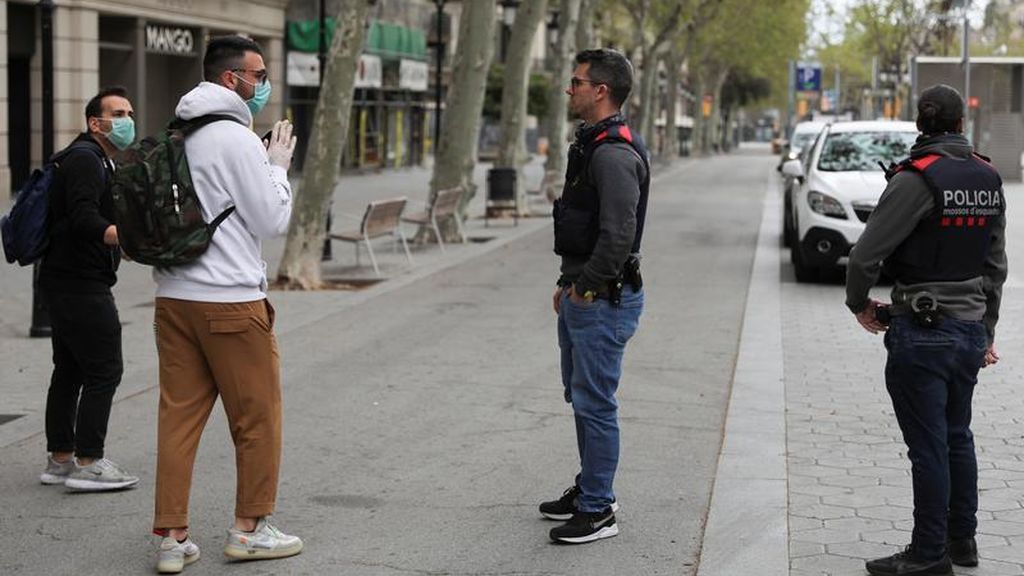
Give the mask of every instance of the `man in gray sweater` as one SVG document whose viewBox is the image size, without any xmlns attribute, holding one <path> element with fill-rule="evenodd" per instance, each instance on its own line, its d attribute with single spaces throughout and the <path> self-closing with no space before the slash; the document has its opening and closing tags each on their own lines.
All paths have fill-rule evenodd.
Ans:
<svg viewBox="0 0 1024 576">
<path fill-rule="evenodd" d="M 639 270 L 639 254 L 650 180 L 648 154 L 640 138 L 632 133 L 619 112 L 632 87 L 632 66 L 622 54 L 614 50 L 602 49 L 579 52 L 569 92 L 571 110 L 584 120 L 570 149 L 564 191 L 554 208 L 555 252 L 562 258 L 561 273 L 552 303 L 557 316 L 564 398 L 573 405 L 581 469 L 574 483 L 560 499 L 540 504 L 540 513 L 547 518 L 568 522 L 551 530 L 550 537 L 554 542 L 578 544 L 618 535 L 614 512 L 618 509 L 612 487 L 619 454 L 616 390 L 618 386 L 625 345 L 638 326 L 644 300 Z"/>
<path fill-rule="evenodd" d="M 867 562 L 868 573 L 879 575 L 953 576 L 952 565 L 974 566 L 978 563 L 975 537 L 978 499 L 976 457 L 970 425 L 972 396 L 979 369 L 999 361 L 993 342 L 1007 266 L 1004 250 L 1005 203 L 1000 176 L 984 157 L 977 155 L 963 135 L 963 100 L 954 88 L 939 84 L 923 91 L 919 100 L 917 126 L 922 133 L 907 160 L 889 171 L 889 183 L 848 261 L 846 304 L 862 326 L 871 333 L 884 332 L 888 357 L 885 373 L 887 387 L 911 460 L 914 497 L 914 526 L 911 543 L 903 552 Z M 882 270 L 895 281 L 889 306 L 867 297 Z"/>
</svg>

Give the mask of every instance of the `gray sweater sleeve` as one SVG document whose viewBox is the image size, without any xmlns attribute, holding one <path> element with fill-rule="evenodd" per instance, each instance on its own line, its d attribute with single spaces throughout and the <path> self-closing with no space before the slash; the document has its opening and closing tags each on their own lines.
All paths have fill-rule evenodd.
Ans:
<svg viewBox="0 0 1024 576">
<path fill-rule="evenodd" d="M 998 320 L 1003 283 L 1007 277 L 1008 270 L 1005 252 L 1005 214 L 994 221 L 991 239 L 990 250 L 983 267 L 983 288 L 986 299 L 986 309 L 983 321 L 986 328 L 989 345 L 994 341 L 995 327 Z"/>
<path fill-rule="evenodd" d="M 909 172 L 900 172 L 892 178 L 868 220 L 866 227 L 850 254 L 847 268 L 846 289 L 846 305 L 854 313 L 860 312 L 867 306 L 869 290 L 877 283 L 880 273 L 882 260 L 891 254 L 908 237 L 918 224 L 934 207 L 934 197 L 920 174 Z"/>
<path fill-rule="evenodd" d="M 622 143 L 600 145 L 595 151 L 590 164 L 591 175 L 597 187 L 600 205 L 599 233 L 597 243 L 576 284 L 580 293 L 590 290 L 598 291 L 618 275 L 631 250 L 634 240 L 637 223 L 636 213 L 640 195 L 640 184 L 646 176 L 644 163 L 630 145 Z"/>
</svg>

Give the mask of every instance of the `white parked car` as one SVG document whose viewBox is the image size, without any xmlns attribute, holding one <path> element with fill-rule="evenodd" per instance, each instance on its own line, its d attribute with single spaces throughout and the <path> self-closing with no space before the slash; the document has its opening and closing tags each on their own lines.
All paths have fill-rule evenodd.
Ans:
<svg viewBox="0 0 1024 576">
<path fill-rule="evenodd" d="M 785 226 L 791 248 L 791 256 L 798 282 L 816 281 L 821 270 L 841 264 L 857 241 L 886 184 L 883 167 L 906 158 L 919 133 L 913 122 L 888 121 L 856 121 L 825 126 L 810 149 L 805 152 L 799 160 L 789 161 L 783 166 L 783 173 L 795 179 Z"/>
<path fill-rule="evenodd" d="M 784 199 L 786 219 L 784 226 L 785 230 L 790 230 L 793 222 L 789 216 L 791 209 L 791 200 L 797 179 L 792 176 L 782 173 L 782 166 L 789 161 L 800 160 L 804 151 L 811 147 L 820 133 L 828 124 L 821 121 L 805 121 L 795 124 L 787 149 L 781 154 L 777 169 L 782 177 L 782 187 Z M 787 232 L 784 236 L 784 242 L 787 247 L 791 245 L 792 234 Z"/>
</svg>

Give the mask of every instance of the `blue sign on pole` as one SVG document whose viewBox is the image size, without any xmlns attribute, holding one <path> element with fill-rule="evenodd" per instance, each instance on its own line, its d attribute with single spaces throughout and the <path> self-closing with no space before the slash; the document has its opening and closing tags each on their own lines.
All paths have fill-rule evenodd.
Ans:
<svg viewBox="0 0 1024 576">
<path fill-rule="evenodd" d="M 798 62 L 796 68 L 796 91 L 821 91 L 822 70 L 821 65 L 817 63 Z"/>
</svg>

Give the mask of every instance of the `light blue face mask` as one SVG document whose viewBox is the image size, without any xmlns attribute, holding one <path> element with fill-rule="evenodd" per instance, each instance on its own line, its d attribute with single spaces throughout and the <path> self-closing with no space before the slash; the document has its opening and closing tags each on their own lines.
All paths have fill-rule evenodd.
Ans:
<svg viewBox="0 0 1024 576">
<path fill-rule="evenodd" d="M 119 150 L 123 150 L 130 146 L 134 141 L 135 137 L 135 127 L 134 120 L 130 117 L 117 117 L 108 119 L 111 123 L 111 130 L 104 134 L 108 141 L 112 144 Z"/>
<path fill-rule="evenodd" d="M 252 115 L 255 116 L 262 110 L 268 101 L 271 94 L 271 87 L 269 79 L 254 85 L 235 73 L 235 77 L 249 85 L 254 87 L 254 93 L 253 97 L 245 101 Z"/>
</svg>

